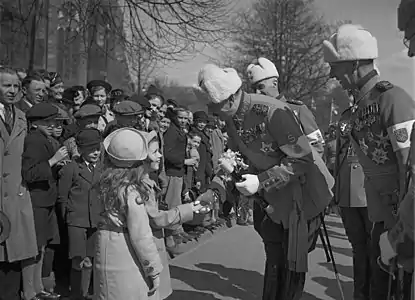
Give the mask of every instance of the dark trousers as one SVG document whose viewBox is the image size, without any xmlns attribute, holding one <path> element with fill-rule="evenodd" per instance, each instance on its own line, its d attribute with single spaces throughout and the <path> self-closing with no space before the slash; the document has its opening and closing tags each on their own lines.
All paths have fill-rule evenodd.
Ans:
<svg viewBox="0 0 415 300">
<path fill-rule="evenodd" d="M 372 231 L 372 261 L 371 259 L 372 267 L 372 273 L 373 279 L 371 287 L 371 300 L 388 300 L 389 274 L 381 269 L 377 263 L 377 259 L 380 255 L 379 239 L 381 234 L 386 231 L 383 222 L 374 223 Z M 399 283 L 400 285 L 400 293 L 403 300 L 409 300 L 411 296 L 411 292 L 412 274 L 406 273 L 405 271 L 402 282 L 392 282 L 392 294 L 394 294 Z"/>
<path fill-rule="evenodd" d="M 282 225 L 274 222 L 265 215 L 261 222 L 257 221 L 257 227 L 259 222 L 260 224 L 260 232 L 265 246 L 266 262 L 264 278 L 263 294 L 262 299 L 265 300 L 297 300 L 301 299 L 305 282 L 305 273 L 299 273 L 288 270 L 287 263 L 288 237 L 288 231 L 284 229 Z M 260 215 L 261 214 L 256 214 L 257 219 Z"/>
<path fill-rule="evenodd" d="M 17 262 L 10 263 L 6 262 L 0 262 L 0 300 L 20 300 L 21 273 L 21 261 Z"/>
<path fill-rule="evenodd" d="M 341 215 L 343 223 L 348 239 L 352 246 L 353 256 L 354 291 L 354 300 L 368 300 L 370 296 L 371 269 L 370 265 L 371 241 L 371 236 L 372 224 L 368 216 L 367 207 L 341 207 Z"/>
</svg>

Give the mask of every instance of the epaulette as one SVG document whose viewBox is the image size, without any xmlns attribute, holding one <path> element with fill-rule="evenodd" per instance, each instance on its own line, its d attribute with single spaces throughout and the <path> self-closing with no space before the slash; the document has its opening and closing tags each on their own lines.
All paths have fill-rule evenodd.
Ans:
<svg viewBox="0 0 415 300">
<path fill-rule="evenodd" d="M 304 105 L 304 104 L 301 100 L 287 99 L 287 103 L 288 103 L 296 105 Z"/>
<path fill-rule="evenodd" d="M 255 104 L 254 106 L 253 104 L 252 111 L 254 112 L 259 116 L 267 116 L 270 108 L 269 107 L 268 105 L 262 104 Z"/>
<path fill-rule="evenodd" d="M 381 81 L 377 83 L 376 83 L 375 87 L 382 93 L 387 91 L 388 90 L 393 88 L 393 84 L 388 81 Z"/>
</svg>

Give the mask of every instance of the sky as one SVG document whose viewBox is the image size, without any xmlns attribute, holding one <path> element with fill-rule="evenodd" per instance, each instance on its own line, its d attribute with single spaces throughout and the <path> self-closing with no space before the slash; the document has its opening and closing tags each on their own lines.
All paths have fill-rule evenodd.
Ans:
<svg viewBox="0 0 415 300">
<path fill-rule="evenodd" d="M 379 56 L 377 63 L 379 67 L 382 79 L 389 80 L 393 83 L 401 86 L 405 89 L 415 98 L 415 59 L 407 58 L 402 41 L 403 34 L 397 29 L 397 8 L 401 0 L 315 0 L 317 10 L 325 16 L 328 22 L 332 22 L 342 20 L 351 20 L 353 23 L 361 25 L 370 31 L 378 40 Z M 176 63 L 161 69 L 160 75 L 165 76 L 167 80 L 173 80 L 183 85 L 190 86 L 197 82 L 197 74 L 201 67 L 210 61 L 212 57 L 217 58 L 217 52 L 210 48 L 205 48 L 201 53 L 197 54 L 187 61 Z M 239 0 L 241 6 L 248 5 L 254 0 Z"/>
</svg>

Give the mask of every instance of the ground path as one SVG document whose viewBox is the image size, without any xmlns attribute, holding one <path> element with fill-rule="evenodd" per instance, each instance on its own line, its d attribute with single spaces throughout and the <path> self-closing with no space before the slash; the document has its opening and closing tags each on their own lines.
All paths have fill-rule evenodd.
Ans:
<svg viewBox="0 0 415 300">
<path fill-rule="evenodd" d="M 264 253 L 262 244 L 259 237 L 254 231 L 253 226 L 236 226 L 216 234 L 209 240 L 199 245 L 194 249 L 177 257 L 171 261 L 170 267 L 174 292 L 167 300 L 231 300 L 235 299 L 244 300 L 252 300 L 261 299 L 261 293 L 264 263 Z M 324 251 L 319 240 L 316 250 L 309 255 L 309 271 L 303 300 L 323 299 L 322 300 L 340 299 L 340 296 L 331 263 L 327 263 Z M 352 299 L 352 265 L 351 248 L 344 231 L 340 218 L 333 216 L 327 216 L 326 222 L 336 262 L 346 299 Z"/>
</svg>

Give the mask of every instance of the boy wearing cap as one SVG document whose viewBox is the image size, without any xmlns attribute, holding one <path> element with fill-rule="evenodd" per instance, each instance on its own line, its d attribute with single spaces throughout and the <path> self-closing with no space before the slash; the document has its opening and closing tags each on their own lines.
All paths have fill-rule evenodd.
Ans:
<svg viewBox="0 0 415 300">
<path fill-rule="evenodd" d="M 90 283 L 94 255 L 95 235 L 98 222 L 102 210 L 94 184 L 98 181 L 101 173 L 101 164 L 100 160 L 101 152 L 101 134 L 97 129 L 90 128 L 79 131 L 76 137 L 76 142 L 80 153 L 80 157 L 74 159 L 61 170 L 59 182 L 58 199 L 59 210 L 67 225 L 69 241 L 69 257 L 72 261 L 72 267 L 70 279 L 72 299 L 84 299 L 87 295 Z"/>
<path fill-rule="evenodd" d="M 41 279 L 42 275 L 42 268 L 45 248 L 56 236 L 58 232 L 57 222 L 55 210 L 55 205 L 57 198 L 57 190 L 56 173 L 53 169 L 69 154 L 65 146 L 57 149 L 52 140 L 53 129 L 57 126 L 58 109 L 50 103 L 40 103 L 35 105 L 26 113 L 26 117 L 31 127 L 30 131 L 25 139 L 22 157 L 22 177 L 30 193 L 33 207 L 35 226 L 38 248 L 40 253 L 35 262 L 35 270 L 32 282 L 35 291 L 38 297 L 42 298 L 57 299 L 58 295 L 46 292 Z"/>
<path fill-rule="evenodd" d="M 108 136 L 109 134 L 117 129 L 125 127 L 136 127 L 138 123 L 143 121 L 144 115 L 144 111 L 140 104 L 129 100 L 125 100 L 114 105 L 113 111 L 115 115 L 115 120 L 108 124 L 104 131 L 104 137 Z"/>
</svg>

